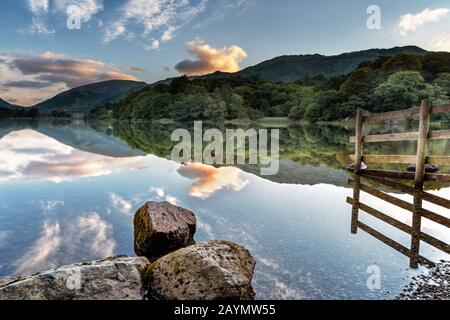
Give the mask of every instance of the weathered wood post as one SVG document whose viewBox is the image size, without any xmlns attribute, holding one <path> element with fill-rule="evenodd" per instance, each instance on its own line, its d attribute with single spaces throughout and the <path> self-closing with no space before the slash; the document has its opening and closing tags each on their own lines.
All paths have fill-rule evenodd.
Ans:
<svg viewBox="0 0 450 320">
<path fill-rule="evenodd" d="M 423 189 L 425 174 L 426 161 L 428 145 L 429 127 L 431 104 L 429 100 L 423 100 L 420 109 L 420 119 L 418 138 L 417 153 L 416 164 L 415 181 L 414 204 L 412 227 L 411 253 L 410 268 L 418 268 L 420 246 L 421 220 L 421 216 L 423 193 Z"/>
<path fill-rule="evenodd" d="M 361 169 L 362 158 L 363 146 L 363 129 L 364 111 L 358 108 L 356 117 L 355 142 L 355 159 L 354 178 L 355 182 L 353 192 L 352 220 L 351 225 L 351 233 L 356 235 L 357 231 L 357 226 L 359 210 L 360 196 L 360 179 L 361 179 L 359 174 Z"/>
</svg>

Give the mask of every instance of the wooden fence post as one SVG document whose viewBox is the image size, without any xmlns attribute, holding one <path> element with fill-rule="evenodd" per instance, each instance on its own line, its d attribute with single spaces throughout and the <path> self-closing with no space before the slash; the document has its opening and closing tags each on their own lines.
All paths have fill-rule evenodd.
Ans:
<svg viewBox="0 0 450 320">
<path fill-rule="evenodd" d="M 355 161 L 354 178 L 355 182 L 353 192 L 352 220 L 351 227 L 351 233 L 356 235 L 357 231 L 357 226 L 359 210 L 360 196 L 360 179 L 361 179 L 359 174 L 361 169 L 362 156 L 363 148 L 363 126 L 364 112 L 362 109 L 358 109 L 356 117 L 355 152 Z"/>
<path fill-rule="evenodd" d="M 420 120 L 418 138 L 415 179 L 415 187 L 418 189 L 423 189 L 425 169 L 427 153 L 428 146 L 429 126 L 430 117 L 431 105 L 430 101 L 424 100 L 421 105 L 420 114 Z"/>
<path fill-rule="evenodd" d="M 420 248 L 420 237 L 422 217 L 421 216 L 421 211 L 423 204 L 423 190 L 428 144 L 431 104 L 429 100 L 424 100 L 421 105 L 420 112 L 420 120 L 418 138 L 417 153 L 416 164 L 415 181 L 414 204 L 412 227 L 411 252 L 411 257 L 410 264 L 411 268 L 417 268 L 418 264 Z"/>
</svg>

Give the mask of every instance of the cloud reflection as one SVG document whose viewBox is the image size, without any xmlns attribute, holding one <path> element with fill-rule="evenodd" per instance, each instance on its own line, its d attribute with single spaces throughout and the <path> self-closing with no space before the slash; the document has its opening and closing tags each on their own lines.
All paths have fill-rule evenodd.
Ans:
<svg viewBox="0 0 450 320">
<path fill-rule="evenodd" d="M 109 236 L 112 230 L 112 226 L 102 219 L 96 212 L 88 214 L 90 215 L 77 218 L 75 223 L 69 231 L 66 244 L 70 251 L 79 251 L 80 249 L 83 251 L 88 252 L 92 255 L 103 258 L 112 256 L 117 243 L 112 239 Z"/>
<path fill-rule="evenodd" d="M 50 259 L 52 256 L 60 247 L 62 239 L 61 234 L 61 229 L 59 223 L 55 222 L 45 221 L 42 227 L 41 236 L 21 258 L 16 263 L 18 273 L 31 272 L 43 268 L 47 268 L 56 267 L 55 262 Z"/>
<path fill-rule="evenodd" d="M 172 205 L 179 206 L 181 202 L 175 196 L 168 194 L 167 193 L 163 188 L 159 187 L 151 187 L 149 190 L 150 192 L 155 194 L 156 200 L 161 201 L 166 201 L 172 204 Z"/>
<path fill-rule="evenodd" d="M 112 230 L 112 226 L 101 218 L 97 213 L 93 212 L 70 221 L 66 226 L 62 227 L 59 221 L 45 220 L 43 224 L 40 236 L 31 246 L 26 253 L 22 256 L 14 263 L 17 273 L 29 273 L 36 272 L 56 267 L 63 264 L 75 262 L 63 260 L 68 256 L 73 257 L 80 257 L 105 258 L 113 255 L 117 243 L 111 238 Z M 64 255 L 59 254 L 64 251 Z"/>
<path fill-rule="evenodd" d="M 226 167 L 216 168 L 212 166 L 195 163 L 181 166 L 178 170 L 179 174 L 185 177 L 194 180 L 198 180 L 189 189 L 188 194 L 193 197 L 204 199 L 208 198 L 214 193 L 223 189 L 227 189 L 235 191 L 241 191 L 250 181 L 240 178 L 241 170 L 233 167 Z"/>
<path fill-rule="evenodd" d="M 11 232 L 10 231 L 6 231 L 0 230 L 0 248 L 1 248 L 6 245 L 6 239 L 10 236 Z"/>
<path fill-rule="evenodd" d="M 129 170 L 129 165 L 139 161 L 142 157 L 114 158 L 93 154 L 78 150 L 63 144 L 51 138 L 32 130 L 27 129 L 8 134 L 0 140 L 0 166 L 2 170 L 0 173 L 0 181 L 6 181 L 27 178 L 51 181 L 57 183 L 74 180 L 75 178 L 94 177 L 106 175 L 124 170 Z"/>
</svg>

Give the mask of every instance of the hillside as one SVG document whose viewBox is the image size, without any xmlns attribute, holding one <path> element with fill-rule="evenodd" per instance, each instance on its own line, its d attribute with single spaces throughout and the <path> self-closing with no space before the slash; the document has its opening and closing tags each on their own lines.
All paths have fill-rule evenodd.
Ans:
<svg viewBox="0 0 450 320">
<path fill-rule="evenodd" d="M 0 98 L 0 108 L 14 108 L 15 106 Z"/>
<path fill-rule="evenodd" d="M 399 54 L 405 54 L 424 55 L 428 52 L 416 46 L 406 46 L 404 47 L 397 47 L 389 49 L 373 49 L 348 53 L 332 56 L 326 56 L 317 54 L 307 55 L 297 55 L 281 56 L 242 70 L 234 75 L 246 77 L 253 76 L 259 76 L 261 79 L 276 82 L 290 82 L 309 77 L 320 75 L 327 77 L 331 77 L 350 73 L 356 69 L 360 63 L 367 61 L 373 61 L 382 56 L 393 56 Z"/>
<path fill-rule="evenodd" d="M 147 85 L 143 82 L 116 80 L 111 80 L 78 87 L 61 93 L 52 98 L 34 106 L 38 109 L 40 113 L 48 113 L 55 110 L 60 112 L 81 113 L 85 113 L 98 106 L 116 102 L 127 96 L 132 91 L 140 89 Z"/>
<path fill-rule="evenodd" d="M 422 99 L 429 99 L 436 104 L 450 103 L 450 52 L 431 52 L 424 55 L 402 54 L 391 56 L 382 55 L 377 59 L 359 63 L 355 70 L 347 74 L 330 77 L 307 77 L 291 83 L 267 81 L 259 77 L 231 76 L 221 77 L 217 74 L 193 79 L 186 77 L 176 78 L 169 82 L 146 87 L 129 95 L 123 100 L 112 105 L 94 110 L 89 116 L 95 118 L 112 116 L 118 119 L 156 120 L 161 119 L 171 119 L 179 121 L 205 120 L 215 122 L 237 119 L 248 119 L 255 120 L 265 117 L 288 117 L 293 120 L 320 121 L 333 121 L 353 117 L 359 107 L 371 112 L 383 112 L 408 108 L 418 105 Z M 351 53 L 333 59 L 327 70 L 339 70 L 362 53 Z M 400 49 L 390 50 L 368 50 L 371 54 L 393 52 Z M 351 60 L 346 60 L 348 56 L 353 56 Z M 325 65 L 316 67 L 325 69 Z"/>
</svg>

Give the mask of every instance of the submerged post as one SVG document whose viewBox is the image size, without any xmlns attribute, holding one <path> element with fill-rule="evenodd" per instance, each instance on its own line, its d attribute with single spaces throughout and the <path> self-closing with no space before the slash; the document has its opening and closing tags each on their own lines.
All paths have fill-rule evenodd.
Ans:
<svg viewBox="0 0 450 320">
<path fill-rule="evenodd" d="M 360 178 L 359 174 L 361 169 L 362 158 L 363 144 L 363 124 L 364 112 L 362 109 L 358 109 L 356 117 L 355 152 L 355 161 L 354 176 L 355 182 L 353 192 L 352 220 L 351 227 L 351 233 L 356 235 L 357 231 L 357 224 L 359 211 L 360 191 Z"/>
<path fill-rule="evenodd" d="M 417 268 L 419 261 L 420 244 L 421 222 L 421 212 L 423 204 L 423 189 L 425 174 L 427 151 L 428 146 L 429 128 L 431 105 L 430 101 L 423 99 L 420 110 L 420 118 L 418 139 L 416 163 L 415 182 L 414 203 L 412 226 L 411 253 L 410 268 Z"/>
</svg>

